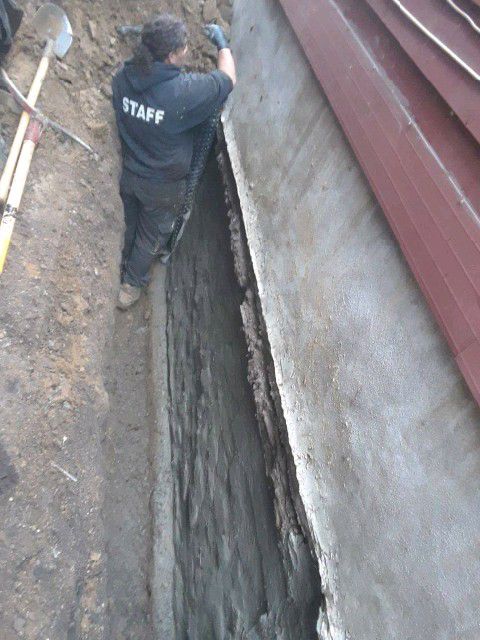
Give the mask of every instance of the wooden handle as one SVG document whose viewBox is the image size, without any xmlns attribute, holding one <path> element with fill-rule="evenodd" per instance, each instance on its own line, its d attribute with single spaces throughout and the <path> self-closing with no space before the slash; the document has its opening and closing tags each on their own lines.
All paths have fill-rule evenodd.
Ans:
<svg viewBox="0 0 480 640">
<path fill-rule="evenodd" d="M 34 152 L 36 147 L 36 142 L 33 140 L 26 140 L 23 145 L 8 198 L 6 205 L 18 210 L 20 206 L 24 191 Z"/>
<path fill-rule="evenodd" d="M 16 219 L 14 215 L 9 215 L 11 214 L 5 210 L 0 227 L 0 274 L 3 273 L 4 266 L 10 244 Z"/>
<path fill-rule="evenodd" d="M 5 262 L 8 252 L 18 211 L 20 206 L 34 153 L 42 131 L 40 123 L 32 121 L 26 133 L 26 138 L 21 151 L 8 199 L 5 208 L 0 227 L 0 275 L 3 271 Z"/>
<path fill-rule="evenodd" d="M 23 111 L 14 140 L 12 144 L 0 181 L 0 204 L 5 204 L 12 179 L 22 147 L 25 135 L 30 121 L 30 115 Z M 49 68 L 52 50 L 50 43 L 47 43 L 45 50 L 27 98 L 29 105 L 33 107 L 36 105 L 42 86 Z"/>
</svg>

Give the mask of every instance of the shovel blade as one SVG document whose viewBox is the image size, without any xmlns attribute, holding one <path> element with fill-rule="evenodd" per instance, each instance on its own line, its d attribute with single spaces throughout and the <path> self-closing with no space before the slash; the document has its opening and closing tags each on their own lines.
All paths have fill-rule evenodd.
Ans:
<svg viewBox="0 0 480 640">
<path fill-rule="evenodd" d="M 60 35 L 56 40 L 54 46 L 54 51 L 56 56 L 61 59 L 64 57 L 70 48 L 73 41 L 73 36 L 71 32 L 65 32 Z"/>
<path fill-rule="evenodd" d="M 66 55 L 73 41 L 72 28 L 67 16 L 65 12 L 58 6 L 52 3 L 47 3 L 39 8 L 34 18 L 33 23 L 36 30 L 39 36 L 46 41 L 51 40 L 54 44 L 54 52 L 57 57 L 62 58 Z"/>
</svg>

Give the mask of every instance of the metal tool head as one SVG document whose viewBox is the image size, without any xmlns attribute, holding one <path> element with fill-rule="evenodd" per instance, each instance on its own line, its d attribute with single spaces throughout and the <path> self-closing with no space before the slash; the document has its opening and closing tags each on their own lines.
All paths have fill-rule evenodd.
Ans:
<svg viewBox="0 0 480 640">
<path fill-rule="evenodd" d="M 65 12 L 58 6 L 52 3 L 47 3 L 39 8 L 34 18 L 33 23 L 38 35 L 45 40 L 53 42 L 53 51 L 58 58 L 63 58 L 68 51 L 73 41 L 73 34 L 71 25 Z"/>
</svg>

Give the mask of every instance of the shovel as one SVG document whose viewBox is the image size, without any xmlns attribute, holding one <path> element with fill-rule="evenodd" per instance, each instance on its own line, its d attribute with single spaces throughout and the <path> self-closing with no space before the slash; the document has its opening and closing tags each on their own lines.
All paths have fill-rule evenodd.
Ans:
<svg viewBox="0 0 480 640">
<path fill-rule="evenodd" d="M 73 41 L 71 25 L 64 11 L 56 5 L 49 3 L 40 7 L 33 20 L 33 25 L 41 39 L 46 41 L 42 58 L 27 98 L 27 101 L 31 107 L 35 107 L 53 55 L 62 58 L 66 55 Z M 4 204 L 7 198 L 10 187 L 25 136 L 30 120 L 31 115 L 24 110 L 0 181 L 0 205 Z"/>
<path fill-rule="evenodd" d="M 5 206 L 0 228 L 0 275 L 3 270 L 17 216 L 18 211 L 24 191 L 34 153 L 43 132 L 44 124 L 41 119 L 31 116 L 33 109 L 29 109 L 30 113 L 24 112 L 20 125 L 24 130 L 20 141 L 18 162 L 12 171 L 13 179 Z M 52 54 L 62 57 L 66 54 L 73 40 L 71 26 L 64 12 L 54 4 L 47 4 L 40 8 L 35 17 L 35 23 L 37 30 L 47 41 L 44 53 L 36 76 L 30 92 L 36 102 L 48 69 Z M 16 137 L 20 137 L 18 130 Z"/>
</svg>

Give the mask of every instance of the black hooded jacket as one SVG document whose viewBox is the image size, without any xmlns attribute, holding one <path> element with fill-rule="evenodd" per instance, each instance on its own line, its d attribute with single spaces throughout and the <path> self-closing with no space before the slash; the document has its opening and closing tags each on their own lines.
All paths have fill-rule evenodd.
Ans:
<svg viewBox="0 0 480 640">
<path fill-rule="evenodd" d="M 175 65 L 155 62 L 151 73 L 143 73 L 129 60 L 115 76 L 113 82 L 113 103 L 122 145 L 124 166 L 136 175 L 147 178 L 154 178 L 167 183 L 183 179 L 188 173 L 192 157 L 194 128 L 220 108 L 233 88 L 232 80 L 222 71 L 217 70 L 207 74 L 184 73 Z"/>
<path fill-rule="evenodd" d="M 18 6 L 14 0 L 0 0 L 0 61 L 3 61 L 4 56 L 8 53 L 12 44 L 14 36 L 19 27 L 23 17 L 23 11 Z"/>
</svg>

